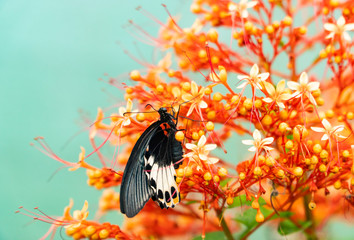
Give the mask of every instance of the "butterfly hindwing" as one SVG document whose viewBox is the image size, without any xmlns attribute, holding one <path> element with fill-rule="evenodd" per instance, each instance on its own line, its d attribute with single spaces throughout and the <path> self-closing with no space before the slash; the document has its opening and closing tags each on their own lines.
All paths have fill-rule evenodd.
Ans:
<svg viewBox="0 0 354 240">
<path fill-rule="evenodd" d="M 152 193 L 146 173 L 145 168 L 145 153 L 151 139 L 161 123 L 159 120 L 148 127 L 141 136 L 135 145 L 129 158 L 125 169 L 122 181 L 120 193 L 120 204 L 121 212 L 126 214 L 129 217 L 133 217 L 141 210 L 152 195 Z"/>
<path fill-rule="evenodd" d="M 182 157 L 183 152 L 181 143 L 176 140 L 175 137 L 176 130 L 174 126 L 167 126 L 164 131 L 160 126 L 157 131 L 156 131 L 149 144 L 149 150 L 145 153 L 146 169 L 147 169 L 146 174 L 149 180 L 153 200 L 157 201 L 161 208 L 165 208 L 174 207 L 180 200 L 178 189 L 175 179 L 176 177 L 176 173 L 175 168 L 179 167 L 176 164 Z"/>
</svg>

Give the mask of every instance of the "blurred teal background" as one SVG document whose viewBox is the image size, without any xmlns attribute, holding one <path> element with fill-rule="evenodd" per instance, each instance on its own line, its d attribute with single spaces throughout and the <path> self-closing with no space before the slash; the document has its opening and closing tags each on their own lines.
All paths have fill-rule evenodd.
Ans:
<svg viewBox="0 0 354 240">
<path fill-rule="evenodd" d="M 143 68 L 122 52 L 122 47 L 137 55 L 137 50 L 132 42 L 137 42 L 147 61 L 154 61 L 152 47 L 148 47 L 137 39 L 131 36 L 125 28 L 129 20 L 133 20 L 155 36 L 160 26 L 134 9 L 140 5 L 164 22 L 169 18 L 161 5 L 161 1 L 79 0 L 1 0 L 0 5 L 0 100 L 1 104 L 0 123 L 0 151 L 1 157 L 0 192 L 0 239 L 39 239 L 48 229 L 50 225 L 14 213 L 20 205 L 30 209 L 38 206 L 49 215 L 60 216 L 72 197 L 75 201 L 74 209 L 81 209 L 85 199 L 89 201 L 90 217 L 94 218 L 94 211 L 97 207 L 100 192 L 86 185 L 86 171 L 69 172 L 65 169 L 59 172 L 49 181 L 50 176 L 63 165 L 51 159 L 29 145 L 37 135 L 44 136 L 49 144 L 60 157 L 70 161 L 77 161 L 81 145 L 90 150 L 87 131 L 78 135 L 63 149 L 66 142 L 76 133 L 82 129 L 77 123 L 81 118 L 77 111 L 83 109 L 94 119 L 98 107 L 108 107 L 118 103 L 116 99 L 120 99 L 124 93 L 99 80 L 106 73 L 114 77 L 124 74 L 121 79 L 126 81 L 129 71 Z M 182 1 L 164 1 L 172 13 L 187 12 L 190 7 Z M 120 223 L 122 216 L 118 214 L 111 214 L 113 223 Z M 61 239 L 59 232 L 55 239 Z M 110 94 L 101 90 L 106 89 Z"/>
<path fill-rule="evenodd" d="M 91 218 L 98 205 L 98 198 L 102 194 L 86 184 L 86 175 L 84 171 L 69 172 L 65 169 L 59 172 L 49 181 L 50 176 L 63 165 L 43 155 L 28 144 L 38 135 L 43 136 L 57 154 L 66 160 L 77 161 L 81 145 L 89 151 L 90 146 L 86 132 L 77 135 L 66 145 L 67 141 L 81 129 L 78 123 L 81 118 L 78 110 L 84 110 L 91 118 L 95 117 L 97 107 L 108 107 L 118 103 L 124 93 L 98 80 L 106 73 L 114 77 L 121 75 L 122 80 L 127 80 L 129 71 L 143 68 L 122 52 L 122 47 L 137 55 L 138 51 L 133 42 L 137 43 L 147 62 L 157 61 L 153 55 L 154 47 L 148 47 L 130 35 L 124 27 L 131 19 L 155 36 L 160 26 L 134 9 L 138 6 L 143 7 L 164 22 L 168 17 L 161 5 L 162 1 L 78 0 L 1 0 L 0 5 L 0 98 L 1 105 L 0 122 L 0 154 L 1 164 L 0 185 L 1 192 L 0 205 L 0 239 L 39 239 L 48 229 L 50 225 L 14 213 L 20 205 L 30 209 L 37 206 L 48 214 L 54 216 L 60 216 L 72 197 L 75 201 L 74 209 L 81 209 L 84 200 L 88 200 Z M 182 13 L 182 26 L 186 27 L 192 23 L 193 18 L 189 12 L 189 1 L 170 1 L 164 1 L 173 15 Z M 122 218 L 120 213 L 109 215 L 111 223 L 120 224 Z M 330 226 L 337 234 L 346 232 L 337 230 L 346 224 L 338 223 Z M 255 234 L 262 238 L 262 233 L 258 230 Z M 61 239 L 59 232 L 55 239 Z M 347 234 L 351 228 L 347 226 Z"/>
</svg>

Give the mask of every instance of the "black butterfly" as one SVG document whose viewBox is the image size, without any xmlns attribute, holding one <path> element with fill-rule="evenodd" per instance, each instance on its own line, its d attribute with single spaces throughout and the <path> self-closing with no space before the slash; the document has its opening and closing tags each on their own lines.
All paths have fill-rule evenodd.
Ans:
<svg viewBox="0 0 354 240">
<path fill-rule="evenodd" d="M 177 131 L 176 124 L 176 117 L 167 112 L 166 108 L 160 108 L 158 111 L 160 119 L 149 126 L 143 133 L 136 143 L 128 160 L 123 176 L 120 193 L 120 208 L 122 213 L 126 214 L 127 217 L 134 217 L 143 208 L 147 201 L 151 198 L 158 203 L 161 208 L 166 208 L 173 207 L 180 202 L 180 196 L 176 181 L 176 170 L 181 163 L 177 163 L 182 159 L 183 151 L 182 144 L 174 138 Z"/>
</svg>

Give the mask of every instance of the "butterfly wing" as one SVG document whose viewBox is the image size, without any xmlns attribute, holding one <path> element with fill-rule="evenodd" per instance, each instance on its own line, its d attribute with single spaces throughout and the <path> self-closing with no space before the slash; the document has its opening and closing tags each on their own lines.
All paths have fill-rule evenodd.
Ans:
<svg viewBox="0 0 354 240">
<path fill-rule="evenodd" d="M 176 182 L 176 173 L 175 169 L 179 166 L 178 160 L 182 159 L 183 151 L 181 143 L 175 139 L 176 130 L 175 126 L 170 126 L 164 130 L 159 126 L 157 131 L 156 131 L 149 144 L 149 149 L 145 155 L 146 174 L 149 180 L 150 187 L 152 191 L 152 199 L 158 202 L 161 208 L 165 208 L 174 207 L 180 200 L 179 191 Z"/>
<path fill-rule="evenodd" d="M 142 209 L 153 193 L 150 187 L 149 180 L 146 173 L 145 168 L 145 154 L 151 140 L 154 136 L 157 130 L 161 129 L 160 124 L 163 122 L 157 121 L 151 125 L 146 129 L 138 140 L 134 147 L 126 165 L 123 176 L 120 193 L 120 208 L 122 213 L 126 214 L 127 217 L 133 217 Z"/>
</svg>

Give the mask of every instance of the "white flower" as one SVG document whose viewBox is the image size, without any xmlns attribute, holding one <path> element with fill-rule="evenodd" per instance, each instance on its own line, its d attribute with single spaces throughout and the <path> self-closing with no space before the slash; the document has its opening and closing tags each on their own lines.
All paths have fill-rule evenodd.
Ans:
<svg viewBox="0 0 354 240">
<path fill-rule="evenodd" d="M 206 143 L 206 139 L 205 135 L 202 135 L 199 140 L 197 144 L 186 143 L 185 145 L 187 149 L 192 150 L 192 152 L 190 152 L 184 155 L 184 157 L 187 157 L 193 160 L 199 159 L 203 161 L 205 161 L 209 164 L 214 164 L 218 162 L 220 160 L 217 158 L 213 158 L 208 156 L 208 155 L 210 151 L 215 149 L 218 146 L 215 144 L 204 144 Z"/>
<path fill-rule="evenodd" d="M 191 102 L 191 105 L 186 116 L 189 116 L 193 111 L 196 107 L 202 108 L 206 108 L 208 107 L 207 103 L 203 100 L 202 99 L 204 95 L 204 89 L 202 86 L 198 92 L 198 86 L 193 80 L 191 83 L 191 93 L 186 93 L 182 95 L 182 99 L 187 102 Z"/>
<path fill-rule="evenodd" d="M 246 145 L 254 145 L 248 149 L 248 151 L 253 152 L 259 152 L 262 148 L 266 150 L 266 151 L 270 151 L 274 149 L 273 148 L 265 145 L 269 145 L 273 143 L 274 139 L 273 137 L 269 137 L 262 140 L 260 132 L 256 129 L 253 133 L 253 140 L 242 140 L 242 143 Z"/>
<path fill-rule="evenodd" d="M 248 13 L 247 9 L 249 8 L 253 8 L 259 2 L 255 1 L 252 1 L 248 2 L 248 0 L 241 0 L 239 4 L 234 4 L 236 3 L 231 2 L 228 4 L 228 8 L 229 12 L 235 12 L 237 11 L 242 18 L 246 18 L 248 17 Z"/>
<path fill-rule="evenodd" d="M 300 83 L 292 82 L 294 81 L 289 81 L 287 84 L 290 89 L 295 91 L 292 95 L 292 97 L 299 98 L 299 97 L 304 95 L 307 96 L 310 101 L 313 105 L 317 105 L 317 104 L 314 98 L 311 93 L 311 92 L 316 90 L 319 89 L 320 82 L 312 82 L 308 83 L 308 76 L 306 72 L 302 72 L 300 76 Z"/>
<path fill-rule="evenodd" d="M 243 88 L 248 84 L 252 85 L 255 88 L 262 89 L 262 86 L 259 84 L 264 81 L 269 77 L 269 73 L 268 72 L 259 74 L 259 69 L 257 64 L 254 64 L 251 69 L 250 71 L 250 75 L 240 75 L 239 74 L 238 79 L 243 80 L 247 80 L 239 86 L 236 88 Z"/>
<path fill-rule="evenodd" d="M 345 18 L 342 16 L 340 17 L 339 17 L 336 23 L 337 24 L 329 23 L 325 23 L 324 25 L 324 29 L 330 32 L 326 37 L 327 38 L 331 38 L 332 40 L 335 36 L 336 35 L 343 36 L 344 40 L 347 41 L 351 41 L 351 38 L 347 31 L 351 31 L 354 30 L 354 23 L 346 24 Z"/>
<path fill-rule="evenodd" d="M 321 139 L 323 141 L 327 140 L 333 135 L 340 138 L 347 138 L 337 133 L 343 131 L 345 127 L 343 126 L 345 125 L 340 125 L 333 127 L 332 128 L 331 124 L 325 119 L 322 120 L 322 126 L 323 124 L 324 128 L 318 127 L 311 127 L 312 130 L 316 132 L 322 133 L 323 132 L 324 134 Z"/>
<path fill-rule="evenodd" d="M 88 203 L 85 199 L 85 202 L 83 206 L 82 210 L 75 210 L 73 213 L 73 219 L 76 220 L 76 223 L 65 226 L 65 228 L 76 228 L 80 227 L 81 223 L 88 217 L 89 212 L 87 211 L 88 209 Z M 72 200 L 70 200 L 69 211 L 72 206 L 73 203 Z"/>
<path fill-rule="evenodd" d="M 131 121 L 130 118 L 135 116 L 137 114 L 135 113 L 131 113 L 136 111 L 138 110 L 133 110 L 132 112 L 132 103 L 131 99 L 128 99 L 126 108 L 124 107 L 120 107 L 119 110 L 119 114 L 124 118 L 120 119 L 120 123 L 124 126 L 126 126 L 130 125 Z"/>
<path fill-rule="evenodd" d="M 285 108 L 283 101 L 289 100 L 291 98 L 291 94 L 287 93 L 284 91 L 285 87 L 285 80 L 281 80 L 277 85 L 277 88 L 275 89 L 272 83 L 264 82 L 264 85 L 266 89 L 270 96 L 271 97 L 264 98 L 263 101 L 268 103 L 272 102 L 276 102 L 277 105 L 282 108 Z"/>
</svg>

